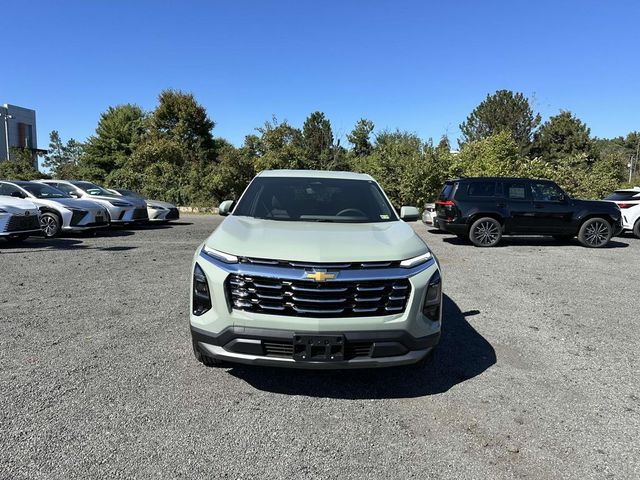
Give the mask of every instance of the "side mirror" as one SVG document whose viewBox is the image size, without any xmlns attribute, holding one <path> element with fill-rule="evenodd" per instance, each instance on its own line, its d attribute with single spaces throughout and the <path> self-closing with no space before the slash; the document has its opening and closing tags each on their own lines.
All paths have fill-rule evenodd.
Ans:
<svg viewBox="0 0 640 480">
<path fill-rule="evenodd" d="M 224 200 L 219 206 L 219 211 L 218 213 L 222 216 L 226 216 L 230 214 L 234 204 L 234 200 Z"/>
<path fill-rule="evenodd" d="M 19 191 L 13 191 L 10 196 L 12 197 L 19 198 L 23 199 L 27 197 L 21 192 Z"/>
<path fill-rule="evenodd" d="M 405 221 L 415 221 L 419 219 L 420 215 L 419 211 L 416 207 L 410 206 L 402 206 L 400 212 L 400 218 Z"/>
</svg>

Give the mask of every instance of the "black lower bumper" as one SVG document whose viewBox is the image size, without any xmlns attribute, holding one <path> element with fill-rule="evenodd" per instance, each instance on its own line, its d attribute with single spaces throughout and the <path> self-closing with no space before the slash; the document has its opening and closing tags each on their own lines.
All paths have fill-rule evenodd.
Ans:
<svg viewBox="0 0 640 480">
<path fill-rule="evenodd" d="M 313 333 L 282 330 L 239 327 L 229 327 L 216 335 L 191 326 L 191 332 L 194 342 L 204 354 L 221 360 L 242 363 L 300 368 L 334 369 L 351 368 L 368 368 L 409 364 L 418 362 L 428 355 L 439 342 L 440 333 L 420 338 L 414 337 L 405 331 L 374 331 L 328 332 L 316 333 L 320 337 L 338 337 L 344 339 L 344 344 L 335 360 L 316 360 L 301 360 L 305 356 L 300 354 L 298 342 L 300 337 L 314 337 Z"/>
</svg>

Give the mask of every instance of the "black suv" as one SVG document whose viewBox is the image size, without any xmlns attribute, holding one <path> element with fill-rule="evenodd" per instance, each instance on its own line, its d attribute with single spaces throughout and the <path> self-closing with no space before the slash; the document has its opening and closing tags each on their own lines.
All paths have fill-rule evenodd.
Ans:
<svg viewBox="0 0 640 480">
<path fill-rule="evenodd" d="M 521 178 L 482 177 L 478 178 L 464 178 L 447 181 L 436 203 L 436 211 L 440 229 L 468 239 L 478 247 L 489 247 L 498 244 L 503 234 L 512 235 L 550 235 L 559 240 L 568 240 L 577 236 L 582 245 L 595 248 L 605 246 L 613 235 L 621 231 L 621 212 L 613 202 L 579 200 L 571 198 L 554 182 L 546 180 L 536 180 Z"/>
</svg>

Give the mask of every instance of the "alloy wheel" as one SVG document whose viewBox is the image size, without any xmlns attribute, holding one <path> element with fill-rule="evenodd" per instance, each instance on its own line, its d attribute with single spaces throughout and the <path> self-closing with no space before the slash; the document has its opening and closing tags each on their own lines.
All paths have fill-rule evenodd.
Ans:
<svg viewBox="0 0 640 480">
<path fill-rule="evenodd" d="M 54 236 L 57 232 L 58 228 L 57 221 L 52 217 L 48 215 L 41 216 L 40 222 L 41 228 L 45 234 L 46 237 L 50 237 Z"/>
<path fill-rule="evenodd" d="M 593 246 L 600 246 L 607 242 L 609 237 L 609 231 L 610 227 L 602 221 L 597 221 L 588 225 L 585 231 L 585 238 L 588 243 Z"/>
<path fill-rule="evenodd" d="M 495 223 L 489 221 L 485 221 L 476 226 L 474 232 L 474 236 L 478 243 L 482 245 L 490 245 L 497 241 L 499 237 L 499 230 Z"/>
</svg>

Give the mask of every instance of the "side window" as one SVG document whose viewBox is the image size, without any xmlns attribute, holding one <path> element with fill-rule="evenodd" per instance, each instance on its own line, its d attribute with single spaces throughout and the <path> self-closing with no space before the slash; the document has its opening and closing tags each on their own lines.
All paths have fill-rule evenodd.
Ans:
<svg viewBox="0 0 640 480">
<path fill-rule="evenodd" d="M 20 190 L 14 186 L 7 184 L 0 184 L 0 195 L 9 196 L 10 196 L 14 193 L 17 192 L 21 194 L 21 196 L 24 196 Z"/>
<path fill-rule="evenodd" d="M 561 202 L 564 198 L 564 192 L 558 187 L 554 184 L 545 182 L 537 182 L 533 181 L 531 184 L 531 188 L 534 201 L 541 202 Z"/>
<path fill-rule="evenodd" d="M 511 200 L 527 200 L 526 189 L 527 186 L 525 182 L 519 182 L 508 182 L 504 184 L 505 195 Z"/>
<path fill-rule="evenodd" d="M 491 197 L 495 196 L 496 190 L 496 182 L 486 181 L 488 182 L 473 182 L 469 183 L 468 190 L 468 197 Z"/>
</svg>

